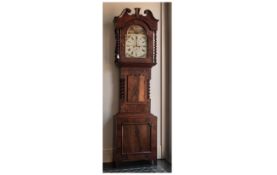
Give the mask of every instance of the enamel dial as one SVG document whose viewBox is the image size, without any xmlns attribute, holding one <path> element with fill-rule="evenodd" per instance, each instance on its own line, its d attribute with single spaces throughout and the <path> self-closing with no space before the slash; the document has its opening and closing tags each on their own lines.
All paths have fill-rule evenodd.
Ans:
<svg viewBox="0 0 277 175">
<path fill-rule="evenodd" d="M 125 56 L 128 58 L 146 58 L 147 54 L 147 37 L 145 33 L 145 31 L 141 26 L 137 25 L 134 25 L 130 26 L 125 37 Z"/>
</svg>

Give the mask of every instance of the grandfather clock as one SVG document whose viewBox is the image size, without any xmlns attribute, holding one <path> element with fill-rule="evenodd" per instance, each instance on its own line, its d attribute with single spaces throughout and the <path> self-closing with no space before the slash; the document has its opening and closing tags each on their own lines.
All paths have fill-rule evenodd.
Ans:
<svg viewBox="0 0 277 175">
<path fill-rule="evenodd" d="M 143 15 L 140 14 L 140 8 L 135 8 L 135 13 L 131 15 L 131 10 L 127 8 L 122 11 L 121 15 L 114 18 L 116 46 L 115 51 L 115 64 L 119 67 L 120 77 L 119 81 L 120 87 L 119 98 L 119 112 L 114 117 L 114 146 L 113 159 L 116 166 L 121 162 L 143 160 L 149 160 L 153 163 L 156 163 L 157 157 L 157 117 L 150 113 L 150 107 L 151 103 L 150 94 L 150 88 L 151 70 L 152 66 L 156 65 L 156 35 L 158 20 L 154 18 L 153 13 L 149 10 L 145 10 Z"/>
</svg>

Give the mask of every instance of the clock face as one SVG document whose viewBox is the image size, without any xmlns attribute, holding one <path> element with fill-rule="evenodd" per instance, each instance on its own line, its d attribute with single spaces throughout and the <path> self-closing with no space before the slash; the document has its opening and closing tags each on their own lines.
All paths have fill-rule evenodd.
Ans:
<svg viewBox="0 0 277 175">
<path fill-rule="evenodd" d="M 131 26 L 130 26 L 125 37 L 125 56 L 129 58 L 146 58 L 147 52 L 147 37 L 144 30 L 141 26 L 137 25 L 133 25 Z"/>
</svg>

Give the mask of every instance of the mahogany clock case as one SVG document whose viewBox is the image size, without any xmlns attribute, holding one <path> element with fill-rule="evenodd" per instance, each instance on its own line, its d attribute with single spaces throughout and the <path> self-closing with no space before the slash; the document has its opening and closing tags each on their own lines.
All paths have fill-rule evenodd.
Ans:
<svg viewBox="0 0 277 175">
<path fill-rule="evenodd" d="M 114 117 L 114 145 L 113 160 L 116 165 L 125 161 L 146 160 L 150 160 L 155 163 L 157 159 L 157 117 L 150 113 L 150 107 L 151 103 L 150 94 L 151 67 L 156 65 L 156 35 L 158 20 L 154 18 L 153 13 L 149 10 L 144 10 L 145 16 L 140 14 L 140 8 L 135 8 L 135 13 L 131 15 L 131 10 L 127 8 L 122 11 L 121 15 L 114 17 L 115 35 L 116 44 L 115 49 L 115 62 L 119 68 L 120 80 L 120 87 L 119 112 Z M 133 54 L 140 51 L 139 49 L 138 42 L 134 39 L 135 46 L 130 48 L 132 54 L 128 55 L 126 51 L 126 45 L 130 37 L 137 38 L 145 33 L 147 52 L 144 58 L 141 54 Z M 129 29 L 135 27 L 144 30 L 141 34 L 128 34 Z"/>
<path fill-rule="evenodd" d="M 142 11 L 134 5 L 129 8 L 123 8 L 119 9 L 120 5 L 117 6 L 109 5 L 109 10 L 115 8 L 120 12 L 114 13 L 107 10 L 107 13 L 111 15 L 104 18 L 103 48 L 104 60 L 104 87 L 104 99 L 103 103 L 104 115 L 104 155 L 103 153 L 104 162 L 113 162 L 115 166 L 127 162 L 131 162 L 143 160 L 147 160 L 153 163 L 157 161 L 158 149 L 157 145 L 162 146 L 157 136 L 162 134 L 160 129 L 158 132 L 158 119 L 161 120 L 161 82 L 162 69 L 160 64 L 163 60 L 156 60 L 161 58 L 160 53 L 157 58 L 157 50 L 160 51 L 160 41 L 161 31 L 159 21 L 162 13 L 160 12 L 161 3 L 152 3 L 152 6 L 158 18 L 153 15 L 151 8 L 147 8 L 148 4 L 144 3 Z M 147 43 L 144 47 L 148 51 L 136 54 L 130 54 L 126 52 L 128 37 L 128 30 L 135 25 L 144 30 L 140 34 L 145 35 Z M 108 146 L 111 141 L 113 144 L 111 157 L 108 151 Z M 110 137 L 109 133 L 113 134 L 112 140 L 108 140 Z M 136 37 L 135 48 L 139 45 Z M 153 75 L 153 67 L 156 67 Z M 107 48 L 114 51 L 108 51 Z M 113 35 L 109 34 L 113 31 Z M 155 92 L 153 96 L 151 92 Z M 108 98 L 112 101 L 107 101 Z M 151 111 L 151 104 L 153 112 Z"/>
</svg>

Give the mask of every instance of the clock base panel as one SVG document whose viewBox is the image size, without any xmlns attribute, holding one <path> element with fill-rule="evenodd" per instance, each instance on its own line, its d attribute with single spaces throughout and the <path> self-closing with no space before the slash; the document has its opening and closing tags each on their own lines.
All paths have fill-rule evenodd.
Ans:
<svg viewBox="0 0 277 175">
<path fill-rule="evenodd" d="M 157 117 L 151 114 L 118 113 L 120 114 L 114 115 L 114 143 L 113 162 L 117 165 L 123 162 L 143 160 L 148 160 L 156 163 L 157 157 Z"/>
</svg>

